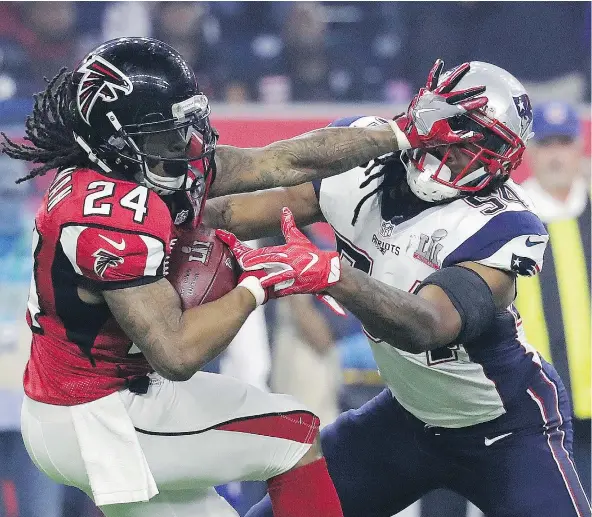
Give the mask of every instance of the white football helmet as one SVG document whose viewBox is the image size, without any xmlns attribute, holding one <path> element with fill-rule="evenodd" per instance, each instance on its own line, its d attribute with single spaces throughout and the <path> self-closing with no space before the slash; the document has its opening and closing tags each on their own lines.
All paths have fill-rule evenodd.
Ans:
<svg viewBox="0 0 592 517">
<path fill-rule="evenodd" d="M 527 140 L 532 137 L 532 109 L 526 90 L 518 80 L 504 69 L 488 63 L 475 61 L 470 63 L 470 69 L 452 91 L 462 90 L 481 85 L 486 87 L 485 95 L 489 101 L 484 108 L 449 119 L 449 124 L 453 130 L 474 131 L 483 135 L 483 139 L 473 143 L 456 146 L 471 159 L 463 170 L 454 176 L 447 164 L 451 154 L 451 146 L 440 147 L 433 153 L 420 149 L 404 151 L 401 155 L 401 159 L 407 170 L 407 181 L 412 191 L 420 198 L 426 201 L 434 202 L 457 197 L 464 193 L 475 193 L 483 189 L 495 178 L 509 177 L 510 173 L 520 164 Z M 453 71 L 451 70 L 441 76 L 439 84 Z M 476 165 L 481 165 L 474 171 Z"/>
</svg>

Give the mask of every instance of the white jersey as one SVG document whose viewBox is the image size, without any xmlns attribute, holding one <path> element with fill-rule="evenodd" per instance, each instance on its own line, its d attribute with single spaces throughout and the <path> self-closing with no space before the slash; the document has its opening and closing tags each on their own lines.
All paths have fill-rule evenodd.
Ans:
<svg viewBox="0 0 592 517">
<path fill-rule="evenodd" d="M 366 178 L 367 166 L 358 167 L 338 176 L 326 179 L 315 185 L 323 215 L 334 229 L 338 248 L 343 258 L 375 279 L 407 292 L 413 292 L 424 279 L 440 268 L 468 261 L 524 275 L 535 275 L 541 268 L 548 235 L 519 186 L 510 181 L 487 197 L 466 197 L 442 204 L 425 203 L 413 195 L 407 187 L 404 167 L 397 155 L 388 165 L 379 165 L 372 170 L 372 175 L 386 166 L 386 174 L 359 188 Z M 381 375 L 396 398 L 404 408 L 428 425 L 454 428 L 472 425 L 491 420 L 505 413 L 514 395 L 539 362 L 539 356 L 525 340 L 520 318 L 512 305 L 497 315 L 494 322 L 476 341 L 415 354 L 404 352 L 367 334 Z M 374 125 L 383 121 L 374 117 L 357 117 L 340 121 L 333 125 Z M 352 226 L 352 216 L 363 197 L 383 184 L 382 188 L 362 203 L 356 224 Z"/>
</svg>

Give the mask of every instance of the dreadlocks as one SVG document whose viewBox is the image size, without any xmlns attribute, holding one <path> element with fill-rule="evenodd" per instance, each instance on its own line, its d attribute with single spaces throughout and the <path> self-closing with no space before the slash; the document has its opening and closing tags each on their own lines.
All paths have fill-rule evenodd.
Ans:
<svg viewBox="0 0 592 517">
<path fill-rule="evenodd" d="M 387 170 L 384 166 L 376 173 L 372 174 L 373 169 L 379 166 L 383 166 L 396 159 L 396 155 L 392 153 L 384 157 L 374 159 L 371 163 L 366 166 L 367 168 L 365 172 L 366 179 L 360 184 L 359 188 L 362 189 L 366 187 L 370 182 L 385 175 Z M 363 196 L 355 207 L 351 225 L 355 226 L 362 207 L 368 199 L 381 191 L 385 188 L 385 183 L 381 182 L 377 188 Z"/>
<path fill-rule="evenodd" d="M 44 91 L 34 95 L 34 105 L 32 114 L 27 116 L 26 123 L 25 140 L 31 142 L 32 146 L 16 143 L 7 137 L 4 131 L 0 133 L 5 141 L 1 143 L 3 152 L 12 158 L 27 161 L 41 165 L 32 169 L 29 174 L 17 180 L 16 184 L 44 174 L 49 170 L 83 165 L 88 162 L 88 157 L 85 151 L 74 141 L 72 120 L 69 116 L 69 106 L 70 102 L 69 85 L 73 74 L 63 67 L 50 82 L 46 77 L 47 87 Z"/>
</svg>

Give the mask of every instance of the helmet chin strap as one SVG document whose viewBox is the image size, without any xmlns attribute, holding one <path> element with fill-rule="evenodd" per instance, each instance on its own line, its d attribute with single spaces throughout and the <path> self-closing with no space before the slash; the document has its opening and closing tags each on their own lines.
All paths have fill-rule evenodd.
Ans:
<svg viewBox="0 0 592 517">
<path fill-rule="evenodd" d="M 486 172 L 484 167 L 480 167 L 474 171 L 464 176 L 458 183 L 459 186 L 463 186 L 468 184 L 475 180 L 479 179 L 486 175 Z"/>
</svg>

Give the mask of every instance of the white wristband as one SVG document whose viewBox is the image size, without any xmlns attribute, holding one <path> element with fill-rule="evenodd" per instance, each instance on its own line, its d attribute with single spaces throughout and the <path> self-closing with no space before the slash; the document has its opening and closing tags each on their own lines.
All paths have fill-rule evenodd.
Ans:
<svg viewBox="0 0 592 517">
<path fill-rule="evenodd" d="M 411 146 L 408 139 L 402 130 L 398 126 L 397 122 L 392 120 L 388 120 L 388 123 L 393 131 L 394 132 L 397 143 L 398 150 L 406 150 L 411 148 Z"/>
<path fill-rule="evenodd" d="M 260 281 L 257 277 L 253 276 L 247 276 L 239 283 L 237 287 L 240 286 L 245 288 L 252 294 L 255 299 L 257 307 L 264 303 L 266 299 L 266 295 L 265 291 L 261 285 Z"/>
</svg>

